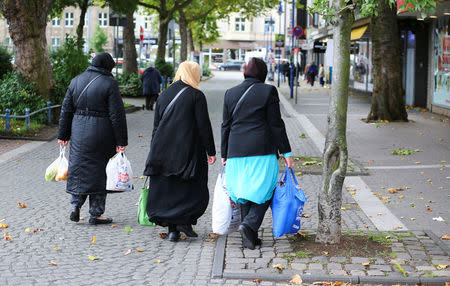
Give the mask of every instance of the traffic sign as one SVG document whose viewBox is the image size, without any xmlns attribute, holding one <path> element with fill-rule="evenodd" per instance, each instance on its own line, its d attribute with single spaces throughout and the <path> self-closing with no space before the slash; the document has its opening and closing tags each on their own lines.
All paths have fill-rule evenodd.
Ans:
<svg viewBox="0 0 450 286">
<path fill-rule="evenodd" d="M 299 37 L 303 35 L 303 28 L 301 26 L 298 26 L 294 27 L 294 28 L 292 32 L 295 37 Z"/>
<path fill-rule="evenodd" d="M 140 40 L 143 41 L 144 37 L 144 31 L 141 25 L 140 28 Z"/>
</svg>

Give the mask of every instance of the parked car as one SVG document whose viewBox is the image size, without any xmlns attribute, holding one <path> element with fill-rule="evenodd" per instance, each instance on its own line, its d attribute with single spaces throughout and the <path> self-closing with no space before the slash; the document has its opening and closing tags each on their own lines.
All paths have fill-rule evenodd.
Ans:
<svg viewBox="0 0 450 286">
<path fill-rule="evenodd" d="M 231 61 L 227 61 L 227 63 L 221 64 L 217 66 L 218 70 L 225 70 L 223 71 L 230 70 L 241 70 L 242 66 L 244 63 L 244 61 L 234 60 L 229 60 Z"/>
</svg>

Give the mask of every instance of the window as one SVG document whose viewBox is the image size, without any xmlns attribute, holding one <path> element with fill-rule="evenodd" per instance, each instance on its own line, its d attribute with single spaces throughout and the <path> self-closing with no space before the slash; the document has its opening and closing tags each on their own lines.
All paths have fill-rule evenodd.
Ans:
<svg viewBox="0 0 450 286">
<path fill-rule="evenodd" d="M 56 50 L 59 46 L 60 48 L 60 38 L 56 37 L 52 37 L 51 40 L 51 48 L 52 50 Z"/>
<path fill-rule="evenodd" d="M 245 31 L 245 19 L 243 18 L 235 18 L 235 31 Z"/>
<path fill-rule="evenodd" d="M 98 13 L 98 22 L 100 26 L 101 27 L 106 27 L 108 24 L 108 17 L 106 12 L 102 12 L 104 13 Z"/>
<path fill-rule="evenodd" d="M 268 18 L 266 19 L 265 20 L 265 31 L 268 32 L 272 32 L 272 34 L 275 30 L 275 22 L 272 18 Z"/>
<path fill-rule="evenodd" d="M 313 18 L 313 26 L 317 27 L 319 23 L 319 15 L 318 13 L 314 13 Z"/>
<path fill-rule="evenodd" d="M 60 19 L 57 17 L 56 17 L 51 20 L 52 26 L 57 27 L 61 26 L 60 25 Z"/>
<path fill-rule="evenodd" d="M 74 13 L 72 12 L 66 12 L 65 15 L 65 26 L 68 27 L 73 27 L 74 23 Z"/>
<path fill-rule="evenodd" d="M 145 29 L 147 30 L 148 29 L 150 25 L 148 24 L 150 24 L 149 19 L 149 17 L 145 17 L 144 28 Z"/>
<path fill-rule="evenodd" d="M 88 14 L 86 14 L 84 20 L 84 27 L 87 27 L 89 25 L 89 21 Z"/>
</svg>

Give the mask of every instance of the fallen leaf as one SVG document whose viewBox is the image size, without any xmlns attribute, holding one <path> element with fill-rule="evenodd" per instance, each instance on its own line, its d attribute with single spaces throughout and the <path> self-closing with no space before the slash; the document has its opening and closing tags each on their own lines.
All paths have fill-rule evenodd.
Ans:
<svg viewBox="0 0 450 286">
<path fill-rule="evenodd" d="M 124 231 L 125 229 L 125 232 L 129 233 L 129 232 L 133 231 L 132 230 L 130 226 L 125 226 Z"/>
<path fill-rule="evenodd" d="M 434 201 L 430 200 L 427 202 L 432 203 L 437 203 Z"/>
<path fill-rule="evenodd" d="M 126 251 L 124 255 L 127 255 L 131 254 L 132 250 L 130 249 L 128 249 L 127 252 Z"/>
<path fill-rule="evenodd" d="M 378 193 L 375 193 L 376 194 L 374 195 L 378 197 L 382 195 Z"/>
<path fill-rule="evenodd" d="M 369 266 L 370 264 L 370 262 L 365 262 L 361 264 L 364 266 Z"/>
<path fill-rule="evenodd" d="M 415 203 L 410 203 L 411 208 L 412 207 L 415 207 Z"/>
<path fill-rule="evenodd" d="M 33 230 L 33 233 L 35 233 L 43 229 L 35 228 Z"/>
<path fill-rule="evenodd" d="M 98 260 L 100 259 L 96 256 L 90 256 L 92 255 L 88 256 L 89 260 L 94 261 L 94 260 Z"/>
<path fill-rule="evenodd" d="M 143 136 L 140 132 L 138 135 L 139 138 L 143 137 Z"/>
<path fill-rule="evenodd" d="M 31 228 L 26 228 L 25 231 L 27 233 L 31 232 Z"/>
<path fill-rule="evenodd" d="M 341 207 L 341 210 L 346 210 L 346 208 L 345 207 Z"/>
<path fill-rule="evenodd" d="M 378 217 L 379 216 L 383 215 L 383 213 L 377 213 Z"/>
<path fill-rule="evenodd" d="M 157 259 L 159 260 L 156 260 L 156 263 L 161 263 L 161 260 Z"/>
<path fill-rule="evenodd" d="M 145 250 L 136 249 L 136 252 L 144 252 Z"/>
<path fill-rule="evenodd" d="M 8 225 L 6 224 L 0 223 L 0 229 L 4 229 L 8 228 Z"/>
<path fill-rule="evenodd" d="M 91 240 L 93 245 L 94 243 L 95 245 L 96 240 L 96 236 L 93 236 Z"/>
<path fill-rule="evenodd" d="M 438 188 L 441 190 L 443 190 L 445 188 L 442 186 Z"/>
<path fill-rule="evenodd" d="M 444 235 L 440 238 L 443 240 L 450 240 L 450 235 Z"/>
<path fill-rule="evenodd" d="M 394 225 L 393 230 L 401 229 L 404 227 L 400 226 L 395 226 Z"/>
<path fill-rule="evenodd" d="M 399 199 L 403 199 L 404 197 L 404 195 L 399 195 L 398 197 Z"/>
<path fill-rule="evenodd" d="M 420 132 L 419 135 L 424 135 L 424 132 Z"/>
<path fill-rule="evenodd" d="M 291 277 L 292 279 L 291 278 L 290 283 L 294 283 L 296 285 L 300 285 L 304 282 L 303 281 L 300 275 L 296 274 L 297 275 L 294 275 Z"/>
<path fill-rule="evenodd" d="M 445 222 L 445 220 L 440 216 L 438 217 L 431 218 L 433 219 L 433 220 L 441 222 Z"/>
<path fill-rule="evenodd" d="M 168 234 L 166 233 L 159 233 L 159 235 L 161 239 L 165 239 L 166 238 Z"/>
<path fill-rule="evenodd" d="M 17 205 L 21 208 L 26 208 L 27 206 L 27 204 L 20 202 L 18 202 Z"/>
<path fill-rule="evenodd" d="M 312 283 L 314 284 L 312 285 L 332 285 L 332 284 L 331 282 L 323 281 L 317 281 Z"/>
<path fill-rule="evenodd" d="M 441 163 L 445 164 L 447 162 L 445 160 L 441 160 Z"/>
<path fill-rule="evenodd" d="M 397 189 L 390 188 L 389 187 L 388 192 L 392 194 L 399 192 L 398 191 Z"/>
<path fill-rule="evenodd" d="M 326 256 L 330 253 L 327 251 L 322 251 L 322 254 Z"/>
<path fill-rule="evenodd" d="M 306 213 L 304 213 L 303 212 L 302 217 L 307 218 L 311 217 L 311 215 Z"/>
<path fill-rule="evenodd" d="M 339 286 L 343 285 L 343 282 L 336 281 L 331 285 L 334 286 Z"/>
<path fill-rule="evenodd" d="M 187 238 L 183 236 L 178 239 L 184 241 L 187 239 Z"/>
<path fill-rule="evenodd" d="M 206 239 L 203 241 L 208 242 L 213 242 L 216 240 L 214 239 Z"/>
<path fill-rule="evenodd" d="M 383 200 L 387 200 L 391 198 L 390 196 L 382 196 L 381 199 Z"/>
<path fill-rule="evenodd" d="M 283 270 L 283 265 L 279 264 L 276 264 L 271 267 L 281 270 Z"/>
<path fill-rule="evenodd" d="M 355 195 L 357 193 L 354 191 L 349 193 L 352 195 Z"/>
<path fill-rule="evenodd" d="M 405 160 L 407 159 L 403 157 L 402 159 L 401 157 L 401 160 Z"/>
<path fill-rule="evenodd" d="M 369 228 L 369 226 L 365 224 L 364 225 L 365 228 Z"/>
<path fill-rule="evenodd" d="M 425 173 L 422 171 L 419 173 L 422 175 Z"/>
<path fill-rule="evenodd" d="M 214 233 L 210 233 L 209 236 L 211 238 L 216 238 L 220 236 L 219 234 Z"/>
<path fill-rule="evenodd" d="M 49 263 L 50 265 L 57 266 L 57 263 L 53 261 L 50 261 Z"/>
<path fill-rule="evenodd" d="M 10 235 L 6 232 L 4 234 L 4 240 L 8 241 L 12 240 L 12 236 Z"/>
<path fill-rule="evenodd" d="M 431 208 L 427 207 L 426 210 L 426 211 L 431 212 L 432 212 Z"/>
<path fill-rule="evenodd" d="M 432 183 L 432 179 L 430 178 L 426 180 L 428 181 L 426 182 Z"/>
<path fill-rule="evenodd" d="M 134 179 L 137 179 L 139 177 L 137 176 L 133 176 Z"/>
<path fill-rule="evenodd" d="M 421 164 L 421 162 L 420 161 L 416 161 L 415 164 Z"/>
<path fill-rule="evenodd" d="M 253 279 L 252 282 L 255 283 L 260 283 L 261 281 L 261 279 Z"/>
<path fill-rule="evenodd" d="M 117 224 L 113 224 L 112 226 L 111 224 L 111 228 L 115 228 L 119 226 Z"/>
<path fill-rule="evenodd" d="M 439 264 L 438 266 L 437 264 L 437 269 L 441 270 L 444 269 L 449 268 L 450 266 L 450 265 L 446 264 L 448 265 Z"/>
<path fill-rule="evenodd" d="M 303 231 L 299 231 L 294 235 L 296 236 L 303 237 L 307 237 L 308 236 L 308 232 Z"/>
<path fill-rule="evenodd" d="M 410 218 L 411 222 L 412 221 L 416 220 L 416 218 Z"/>
</svg>

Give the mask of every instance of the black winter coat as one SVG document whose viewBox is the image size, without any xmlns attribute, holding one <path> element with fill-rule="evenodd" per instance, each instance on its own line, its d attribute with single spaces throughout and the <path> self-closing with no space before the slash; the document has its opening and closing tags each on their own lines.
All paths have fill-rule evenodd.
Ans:
<svg viewBox="0 0 450 286">
<path fill-rule="evenodd" d="M 291 152 L 291 148 L 287 136 L 284 123 L 281 117 L 278 94 L 277 90 L 274 86 L 263 83 L 257 79 L 253 78 L 247 78 L 244 82 L 226 91 L 224 100 L 221 145 L 221 154 L 222 158 L 242 157 L 283 153 Z M 243 100 L 233 119 L 232 114 L 237 103 L 244 93 L 253 83 L 254 85 Z"/>
<path fill-rule="evenodd" d="M 142 80 L 143 86 L 143 95 L 150 95 L 159 94 L 160 90 L 160 86 L 162 81 L 160 72 L 156 69 L 152 67 L 149 67 L 143 72 L 141 80 Z"/>
<path fill-rule="evenodd" d="M 118 87 L 117 81 L 113 78 L 112 74 L 106 70 L 98 67 L 90 66 L 85 72 L 72 79 L 63 102 L 59 124 L 58 139 L 66 141 L 70 140 L 69 168 L 67 186 L 67 193 L 79 195 L 106 194 L 106 174 L 105 169 L 108 161 L 115 153 L 115 146 L 127 146 L 127 127 L 124 106 Z M 91 84 L 80 98 L 80 94 L 89 82 L 98 75 L 102 75 Z"/>
<path fill-rule="evenodd" d="M 206 158 L 206 153 L 211 156 L 216 154 L 214 141 L 205 95 L 200 91 L 186 84 L 180 80 L 174 83 L 159 96 L 155 110 L 154 126 L 150 151 L 147 160 L 144 175 L 150 176 L 151 175 L 176 176 L 185 179 L 191 179 L 196 173 L 197 165 L 205 162 L 198 162 L 202 158 Z M 175 102 L 165 118 L 161 120 L 162 115 L 167 106 L 180 90 L 186 86 L 188 87 Z"/>
</svg>

